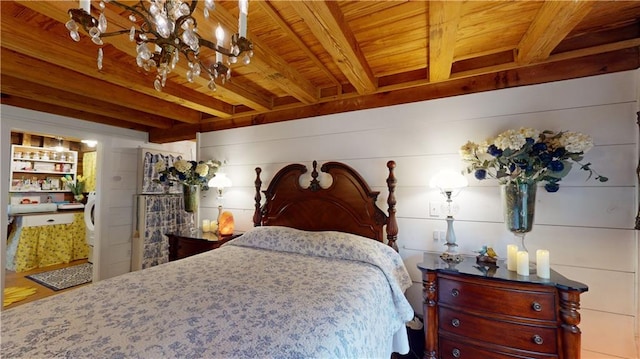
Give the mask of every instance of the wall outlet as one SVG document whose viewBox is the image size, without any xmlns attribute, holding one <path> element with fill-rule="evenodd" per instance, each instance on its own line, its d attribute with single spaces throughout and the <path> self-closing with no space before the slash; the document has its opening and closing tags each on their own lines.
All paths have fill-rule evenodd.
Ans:
<svg viewBox="0 0 640 359">
<path fill-rule="evenodd" d="M 429 216 L 432 217 L 440 217 L 441 215 L 441 204 L 440 202 L 436 202 L 430 201 L 429 204 Z"/>
</svg>

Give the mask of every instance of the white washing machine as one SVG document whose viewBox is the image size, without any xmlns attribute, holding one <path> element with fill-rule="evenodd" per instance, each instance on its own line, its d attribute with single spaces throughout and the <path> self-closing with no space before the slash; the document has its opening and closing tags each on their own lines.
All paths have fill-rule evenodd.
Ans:
<svg viewBox="0 0 640 359">
<path fill-rule="evenodd" d="M 89 253 L 88 262 L 93 264 L 93 253 L 95 234 L 95 217 L 94 213 L 96 197 L 96 192 L 89 192 L 87 199 L 87 202 L 84 208 L 84 217 L 86 229 L 86 240 L 89 247 Z"/>
</svg>

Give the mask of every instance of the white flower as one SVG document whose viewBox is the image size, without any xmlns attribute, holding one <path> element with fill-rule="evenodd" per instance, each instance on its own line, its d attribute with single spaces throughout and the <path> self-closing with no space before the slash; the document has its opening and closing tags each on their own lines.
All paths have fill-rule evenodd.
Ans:
<svg viewBox="0 0 640 359">
<path fill-rule="evenodd" d="M 196 166 L 195 171 L 200 177 L 206 177 L 209 171 L 209 167 L 207 164 L 203 163 L 200 163 Z"/>
<path fill-rule="evenodd" d="M 523 147 L 526 142 L 526 138 L 523 134 L 516 130 L 507 130 L 497 136 L 494 142 L 495 146 L 500 149 L 503 150 L 509 149 L 518 150 Z"/>
<path fill-rule="evenodd" d="M 175 169 L 179 172 L 183 173 L 187 173 L 191 169 L 192 165 L 189 161 L 183 160 L 177 160 L 174 164 Z"/>
<path fill-rule="evenodd" d="M 541 132 L 539 130 L 531 128 L 520 128 L 519 132 L 526 138 L 531 138 L 537 141 Z"/>
<path fill-rule="evenodd" d="M 157 173 L 158 172 L 165 171 L 166 169 L 166 162 L 165 164 L 164 160 L 159 160 L 154 166 L 154 167 Z"/>
<path fill-rule="evenodd" d="M 467 143 L 460 148 L 459 152 L 463 160 L 469 160 L 475 158 L 479 146 L 476 144 L 470 141 L 467 142 Z"/>
<path fill-rule="evenodd" d="M 591 137 L 587 135 L 581 133 L 573 132 L 564 132 L 560 138 L 560 142 L 561 146 L 565 148 L 568 152 L 576 153 L 585 152 L 589 151 L 593 146 L 593 142 Z"/>
</svg>

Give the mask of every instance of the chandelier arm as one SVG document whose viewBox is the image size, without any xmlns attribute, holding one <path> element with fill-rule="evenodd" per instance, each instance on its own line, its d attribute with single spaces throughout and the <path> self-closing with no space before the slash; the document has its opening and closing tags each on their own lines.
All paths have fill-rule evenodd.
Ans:
<svg viewBox="0 0 640 359">
<path fill-rule="evenodd" d="M 137 15 L 144 21 L 144 28 L 141 24 L 140 29 L 144 31 L 143 33 L 149 33 L 153 34 L 156 38 L 160 38 L 160 36 L 157 32 L 153 31 L 153 27 L 147 17 L 150 16 L 150 12 L 144 5 L 143 1 L 139 1 L 137 5 L 131 6 L 125 4 L 118 1 L 113 0 L 109 2 L 128 11 Z M 145 15 L 142 11 L 138 10 L 138 7 L 142 7 L 142 8 L 147 15 Z M 132 22 L 134 24 L 136 23 Z M 138 33 L 138 31 L 135 32 Z"/>
<path fill-rule="evenodd" d="M 204 39 L 198 35 L 200 45 L 209 48 L 226 56 L 234 56 L 231 52 L 231 51 L 223 47 L 219 46 L 211 41 Z"/>
<path fill-rule="evenodd" d="M 190 4 L 189 9 L 190 7 L 190 14 L 193 14 L 197 6 L 198 0 L 193 0 Z M 195 22 L 195 19 L 194 20 Z"/>
</svg>

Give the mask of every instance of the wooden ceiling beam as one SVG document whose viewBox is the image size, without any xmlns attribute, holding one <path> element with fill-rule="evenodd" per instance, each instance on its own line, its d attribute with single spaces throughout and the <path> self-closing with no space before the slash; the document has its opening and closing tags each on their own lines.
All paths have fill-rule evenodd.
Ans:
<svg viewBox="0 0 640 359">
<path fill-rule="evenodd" d="M 339 87 L 340 85 L 338 81 L 328 69 L 309 48 L 303 41 L 283 19 L 268 1 L 258 1 L 251 4 L 261 8 L 286 34 L 287 39 L 295 43 L 317 67 L 334 85 Z"/>
<path fill-rule="evenodd" d="M 61 116 L 107 125 L 128 129 L 146 132 L 150 131 L 150 127 L 137 123 L 115 119 L 111 117 L 98 115 L 98 114 L 87 112 L 73 108 L 48 103 L 40 102 L 36 99 L 31 99 L 19 97 L 11 95 L 3 94 L 1 101 L 2 105 L 8 105 Z"/>
<path fill-rule="evenodd" d="M 420 86 L 392 91 L 386 91 L 369 95 L 338 99 L 313 105 L 294 108 L 276 109 L 272 112 L 228 119 L 221 119 L 196 125 L 180 124 L 175 131 L 167 131 L 156 129 L 150 129 L 149 141 L 160 143 L 194 139 L 196 132 L 203 132 L 279 122 L 371 108 L 390 106 L 467 94 L 576 78 L 630 70 L 640 67 L 640 48 L 636 47 L 606 53 L 602 53 L 575 59 L 556 61 L 552 63 L 536 64 L 504 71 L 482 74 L 465 78 L 460 78 L 434 83 L 424 83 Z"/>
<path fill-rule="evenodd" d="M 319 94 L 319 89 L 315 86 L 266 45 L 260 41 L 259 36 L 251 31 L 251 24 L 249 21 L 249 28 L 247 32 L 247 36 L 252 42 L 254 46 L 254 54 L 250 66 L 263 76 L 266 80 L 272 82 L 284 91 L 304 103 L 313 103 L 317 101 Z M 233 16 L 221 6 L 218 6 L 210 16 L 219 21 L 222 25 L 228 29 L 237 29 L 237 18 Z M 195 14 L 198 21 L 198 28 L 201 33 L 214 33 L 214 21 L 204 21 L 204 19 L 199 19 L 200 14 Z"/>
<path fill-rule="evenodd" d="M 333 1 L 291 1 L 291 5 L 309 28 L 328 53 L 332 56 L 333 60 L 350 82 L 356 89 L 359 94 L 369 94 L 375 92 L 377 88 L 377 82 L 355 37 L 348 24 L 345 20 L 337 2 Z"/>
<path fill-rule="evenodd" d="M 29 99 L 44 103 L 60 106 L 65 106 L 91 113 L 124 121 L 133 122 L 147 126 L 165 129 L 171 128 L 173 121 L 168 118 L 119 106 L 93 98 L 79 95 L 61 90 L 57 88 L 53 88 L 34 82 L 25 81 L 8 75 L 1 74 L 2 86 L 2 93 Z"/>
<path fill-rule="evenodd" d="M 591 10 L 596 2 L 592 1 L 580 0 L 582 1 L 545 1 L 536 15 L 520 42 L 516 50 L 516 63 L 523 65 L 541 61 L 547 59 L 554 49 L 567 35 Z"/>
<path fill-rule="evenodd" d="M 428 62 L 429 80 L 433 82 L 445 80 L 449 78 L 451 71 L 454 55 L 456 36 L 461 17 L 462 1 L 430 1 L 428 10 L 429 16 L 429 45 Z"/>
<path fill-rule="evenodd" d="M 108 83 L 56 65 L 2 48 L 0 55 L 2 59 L 2 71 L 14 77 L 53 88 L 63 88 L 67 91 L 74 94 L 95 99 L 131 109 L 147 112 L 151 114 L 184 122 L 198 123 L 201 119 L 201 113 L 179 105 L 136 92 L 130 89 Z"/>
</svg>

